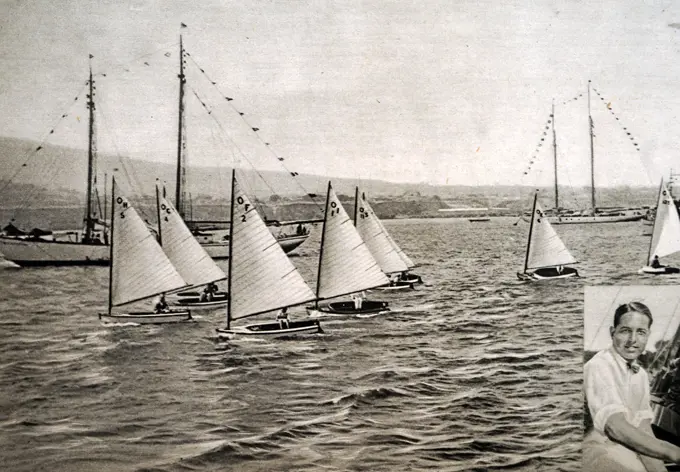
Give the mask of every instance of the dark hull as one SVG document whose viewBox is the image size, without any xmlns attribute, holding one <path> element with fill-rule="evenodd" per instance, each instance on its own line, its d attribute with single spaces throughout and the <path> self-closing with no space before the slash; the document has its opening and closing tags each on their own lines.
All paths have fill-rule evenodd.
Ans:
<svg viewBox="0 0 680 472">
<path fill-rule="evenodd" d="M 360 309 L 356 309 L 353 301 L 344 301 L 334 302 L 316 307 L 308 307 L 308 311 L 313 310 L 321 313 L 345 315 L 366 314 L 371 314 L 389 311 L 388 302 L 368 300 L 364 300 Z"/>
<path fill-rule="evenodd" d="M 216 331 L 219 338 L 231 338 L 235 336 L 267 336 L 271 337 L 304 334 L 324 333 L 318 320 L 290 320 L 286 323 L 273 322 L 254 324 L 228 329 L 217 328 Z"/>
</svg>

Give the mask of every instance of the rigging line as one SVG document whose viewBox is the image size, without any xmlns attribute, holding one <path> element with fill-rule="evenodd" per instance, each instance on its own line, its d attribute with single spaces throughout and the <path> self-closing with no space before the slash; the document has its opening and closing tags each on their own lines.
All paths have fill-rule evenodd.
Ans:
<svg viewBox="0 0 680 472">
<path fill-rule="evenodd" d="M 601 323 L 599 324 L 595 333 L 591 340 L 591 346 L 596 340 L 602 327 L 605 323 L 615 304 L 623 288 L 622 286 L 619 286 L 616 293 L 611 302 L 607 310 L 605 311 L 606 315 L 602 317 Z"/>
<path fill-rule="evenodd" d="M 104 113 L 103 108 L 99 107 L 98 110 L 103 122 L 107 129 L 112 130 L 111 133 L 116 155 L 121 166 L 128 183 L 131 184 L 133 190 L 136 196 L 141 200 L 145 194 L 142 191 L 143 186 L 138 178 L 137 179 L 136 173 L 129 171 L 127 161 L 131 162 L 131 158 L 126 158 L 121 154 L 113 128 L 109 126 L 109 121 Z M 137 205 L 137 209 L 147 221 L 150 217 L 146 210 L 141 205 Z"/>
<path fill-rule="evenodd" d="M 45 133 L 38 143 L 39 143 L 37 147 L 31 146 L 31 150 L 25 152 L 24 155 L 25 160 L 11 176 L 7 182 L 0 189 L 0 195 L 2 195 L 4 191 L 12 181 L 38 153 L 40 148 L 45 144 L 50 135 L 52 135 L 57 128 L 69 115 L 70 111 L 88 86 L 87 82 L 80 90 L 71 104 L 66 110 L 66 112 L 61 114 L 59 118 L 54 121 L 54 125 L 50 129 L 50 131 Z"/>
<path fill-rule="evenodd" d="M 666 358 L 664 361 L 663 365 L 667 365 L 671 350 L 673 346 L 669 343 L 668 349 L 660 349 L 654 357 L 650 365 L 654 365 L 661 356 L 662 352 L 666 352 Z M 680 298 L 678 298 L 667 325 L 664 331 L 664 335 L 668 334 L 668 330 L 672 322 L 675 318 L 675 316 L 677 309 L 680 304 Z M 663 335 L 661 339 L 663 341 Z M 672 338 L 671 341 L 672 344 Z"/>
<path fill-rule="evenodd" d="M 249 160 L 244 151 L 238 145 L 229 135 L 225 129 L 219 121 L 215 116 L 215 115 L 209 112 L 208 115 L 213 119 L 220 129 L 238 151 L 239 155 L 246 161 L 260 178 L 265 185 L 273 194 L 277 194 L 277 193 L 264 177 L 262 173 L 256 167 L 250 159 Z M 193 88 L 194 87 L 188 86 L 191 90 L 198 99 L 205 109 L 208 110 L 206 105 L 200 98 L 197 93 Z M 318 203 L 314 200 L 313 201 L 317 207 L 317 208 L 321 209 Z M 307 191 L 306 190 L 300 186 L 303 190 Z"/>
<path fill-rule="evenodd" d="M 322 204 L 317 201 L 315 195 L 303 187 L 296 178 L 297 173 L 292 171 L 284 164 L 283 165 L 284 159 L 276 154 L 268 143 L 264 141 L 251 124 L 244 118 L 244 114 L 238 110 L 230 103 L 233 99 L 227 96 L 221 91 L 216 82 L 212 80 L 196 61 L 190 53 L 185 53 L 217 91 L 227 102 L 232 110 L 237 113 L 244 123 L 252 129 L 256 137 L 265 147 L 272 156 L 275 157 L 282 167 L 292 176 L 295 183 L 317 207 L 318 209 L 323 211 L 325 204 L 325 200 Z"/>
<path fill-rule="evenodd" d="M 123 63 L 112 61 L 103 61 L 100 63 L 108 68 L 112 69 L 118 72 L 122 71 L 125 72 L 130 72 L 127 68 L 133 64 L 141 59 L 153 56 L 161 52 L 170 52 L 171 48 L 176 48 L 179 44 L 179 40 L 174 42 L 165 44 L 151 52 L 139 55 L 134 57 L 128 61 Z M 96 75 L 102 75 L 101 73 Z"/>
</svg>

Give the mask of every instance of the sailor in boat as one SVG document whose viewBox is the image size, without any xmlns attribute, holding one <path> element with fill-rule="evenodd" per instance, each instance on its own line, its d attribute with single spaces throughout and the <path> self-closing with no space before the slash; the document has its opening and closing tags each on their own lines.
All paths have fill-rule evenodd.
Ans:
<svg viewBox="0 0 680 472">
<path fill-rule="evenodd" d="M 657 255 L 654 255 L 653 260 L 651 264 L 651 267 L 656 269 L 664 267 L 665 266 L 661 265 L 659 259 Z"/>
<path fill-rule="evenodd" d="M 655 438 L 650 424 L 654 416 L 650 400 L 650 384 L 648 374 L 638 363 L 638 359 L 645 349 L 652 324 L 652 314 L 647 306 L 639 302 L 631 302 L 619 306 L 614 313 L 613 326 L 609 328 L 613 344 L 607 349 L 599 352 L 586 363 L 584 369 L 584 390 L 586 403 L 593 425 L 586 432 L 583 444 L 583 471 L 602 472 L 641 472 L 666 470 L 663 462 L 680 463 L 680 447 Z"/>
<path fill-rule="evenodd" d="M 167 312 L 169 311 L 169 307 L 167 303 L 165 298 L 165 294 L 160 295 L 154 299 L 154 309 L 155 313 L 160 313 Z"/>
<path fill-rule="evenodd" d="M 289 323 L 290 321 L 288 317 L 287 308 L 282 308 L 277 315 L 277 320 L 281 329 L 287 329 L 290 327 Z"/>
<path fill-rule="evenodd" d="M 352 295 L 351 298 L 354 303 L 354 306 L 356 310 L 361 310 L 364 298 L 365 298 L 365 293 L 363 290 L 361 293 Z"/>
<path fill-rule="evenodd" d="M 563 273 L 563 269 L 564 269 L 562 265 L 558 265 L 556 268 L 558 275 L 561 275 Z"/>
<path fill-rule="evenodd" d="M 402 280 L 402 275 L 398 273 L 393 275 L 392 275 L 390 279 L 390 284 L 391 286 L 395 286 L 399 283 L 398 282 Z"/>
<path fill-rule="evenodd" d="M 215 293 L 219 290 L 216 284 L 211 282 L 205 286 L 203 291 L 200 297 L 200 302 L 210 302 L 214 300 Z"/>
</svg>

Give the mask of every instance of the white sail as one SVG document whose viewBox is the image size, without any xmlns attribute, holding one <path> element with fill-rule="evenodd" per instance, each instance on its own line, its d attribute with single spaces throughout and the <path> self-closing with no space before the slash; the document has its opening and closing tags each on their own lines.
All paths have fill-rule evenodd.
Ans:
<svg viewBox="0 0 680 472">
<path fill-rule="evenodd" d="M 391 236 L 387 231 L 383 223 L 378 218 L 377 221 L 381 228 L 383 230 L 391 244 L 395 250 L 399 255 L 406 265 L 408 269 L 415 267 L 415 263 L 411 260 L 397 244 Z"/>
<path fill-rule="evenodd" d="M 187 285 L 167 257 L 136 211 L 130 205 L 126 198 L 122 196 L 117 196 L 113 207 L 113 221 L 111 273 L 111 303 L 113 307 L 178 289 Z M 118 193 L 114 181 L 114 192 Z"/>
<path fill-rule="evenodd" d="M 231 318 L 236 319 L 285 307 L 301 304 L 316 299 L 315 295 L 285 253 L 257 212 L 254 206 L 242 190 L 236 179 L 234 179 L 232 226 L 231 273 L 230 304 Z"/>
<path fill-rule="evenodd" d="M 406 263 L 397 250 L 395 245 L 391 239 L 375 213 L 362 193 L 357 206 L 356 227 L 359 234 L 380 266 L 381 270 L 387 274 L 405 271 L 409 269 Z"/>
<path fill-rule="evenodd" d="M 532 229 L 529 240 L 529 245 L 527 263 L 527 269 L 534 269 L 575 263 L 576 261 L 554 230 L 548 220 L 538 202 L 536 202 L 533 217 Z"/>
<path fill-rule="evenodd" d="M 317 294 L 321 298 L 325 299 L 369 289 L 390 283 L 387 276 L 381 271 L 380 267 L 354 226 L 331 186 L 329 185 L 319 268 Z"/>
<path fill-rule="evenodd" d="M 191 285 L 202 285 L 226 279 L 226 275 L 207 253 L 194 237 L 172 204 L 164 198 L 160 198 L 159 212 L 159 226 L 161 237 L 161 243 L 163 250 L 184 280 Z"/>
<path fill-rule="evenodd" d="M 650 246 L 649 259 L 650 265 L 655 255 L 661 257 L 680 251 L 680 218 L 676 207 L 665 184 L 662 179 L 659 195 L 652 238 Z"/>
</svg>

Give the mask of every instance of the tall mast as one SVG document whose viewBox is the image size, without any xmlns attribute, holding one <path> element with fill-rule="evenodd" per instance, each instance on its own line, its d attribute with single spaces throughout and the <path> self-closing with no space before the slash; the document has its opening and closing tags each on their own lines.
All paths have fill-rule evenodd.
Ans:
<svg viewBox="0 0 680 472">
<path fill-rule="evenodd" d="M 315 307 L 318 308 L 321 272 L 322 261 L 324 249 L 325 237 L 325 230 L 327 222 L 328 209 L 329 205 L 331 187 L 331 180 L 328 184 L 327 194 L 322 231 L 318 265 L 316 285 L 316 294 Z"/>
<path fill-rule="evenodd" d="M 596 206 L 595 199 L 594 160 L 594 156 L 593 131 L 594 126 L 593 121 L 591 116 L 590 99 L 590 85 L 591 81 L 589 79 L 588 84 L 588 111 L 589 123 L 590 145 L 591 167 L 591 210 L 593 215 L 595 215 Z"/>
<path fill-rule="evenodd" d="M 186 80 L 184 73 L 184 54 L 182 37 L 180 34 L 179 75 L 179 102 L 178 125 L 177 158 L 176 185 L 175 206 L 180 216 L 184 219 L 185 215 L 184 203 L 185 197 L 184 193 L 185 181 L 185 159 L 184 150 L 185 146 L 184 137 L 184 88 Z"/>
<path fill-rule="evenodd" d="M 161 219 L 162 215 L 160 205 L 160 191 L 157 182 L 156 187 L 156 193 L 157 215 L 157 231 L 158 229 L 157 239 L 160 246 L 162 247 L 162 228 Z"/>
<path fill-rule="evenodd" d="M 559 209 L 559 202 L 558 183 L 557 160 L 557 146 L 556 142 L 555 119 L 555 113 L 554 100 L 553 98 L 552 107 L 552 124 L 553 140 L 554 162 L 554 187 L 555 205 L 555 209 L 558 213 Z"/>
<path fill-rule="evenodd" d="M 359 200 L 359 190 L 358 186 L 356 187 L 355 188 L 355 195 L 354 216 L 354 225 L 356 228 L 358 218 Z"/>
<path fill-rule="evenodd" d="M 536 192 L 534 198 L 532 209 L 530 224 L 530 228 L 528 238 L 527 248 L 525 257 L 524 268 L 523 273 L 526 273 L 528 265 L 528 261 L 532 235 L 534 223 L 536 209 L 537 197 L 538 192 Z"/>
<path fill-rule="evenodd" d="M 88 112 L 88 170 L 86 198 L 85 232 L 83 238 L 84 242 L 91 242 L 94 229 L 94 221 L 92 217 L 92 206 L 93 204 L 92 197 L 96 176 L 94 171 L 96 156 L 94 132 L 94 111 L 95 107 L 94 100 L 94 84 L 91 64 L 92 54 L 89 57 L 89 91 L 87 104 Z"/>
<path fill-rule="evenodd" d="M 116 211 L 115 200 L 116 197 L 115 192 L 116 183 L 115 185 L 115 176 L 112 176 L 112 190 L 111 194 L 112 201 L 111 210 L 110 235 L 109 267 L 109 286 L 108 309 L 108 314 L 111 315 L 112 305 L 112 296 L 113 274 L 113 269 L 114 261 L 113 257 L 114 253 L 114 221 L 115 217 L 114 212 Z"/>
<path fill-rule="evenodd" d="M 227 325 L 226 329 L 230 329 L 232 304 L 233 300 L 232 294 L 233 260 L 233 240 L 234 232 L 233 230 L 234 214 L 235 186 L 235 169 L 232 169 L 231 199 L 230 208 L 229 237 L 229 246 L 228 269 L 228 277 L 227 281 L 228 285 L 227 294 L 228 292 L 227 317 Z"/>
</svg>

